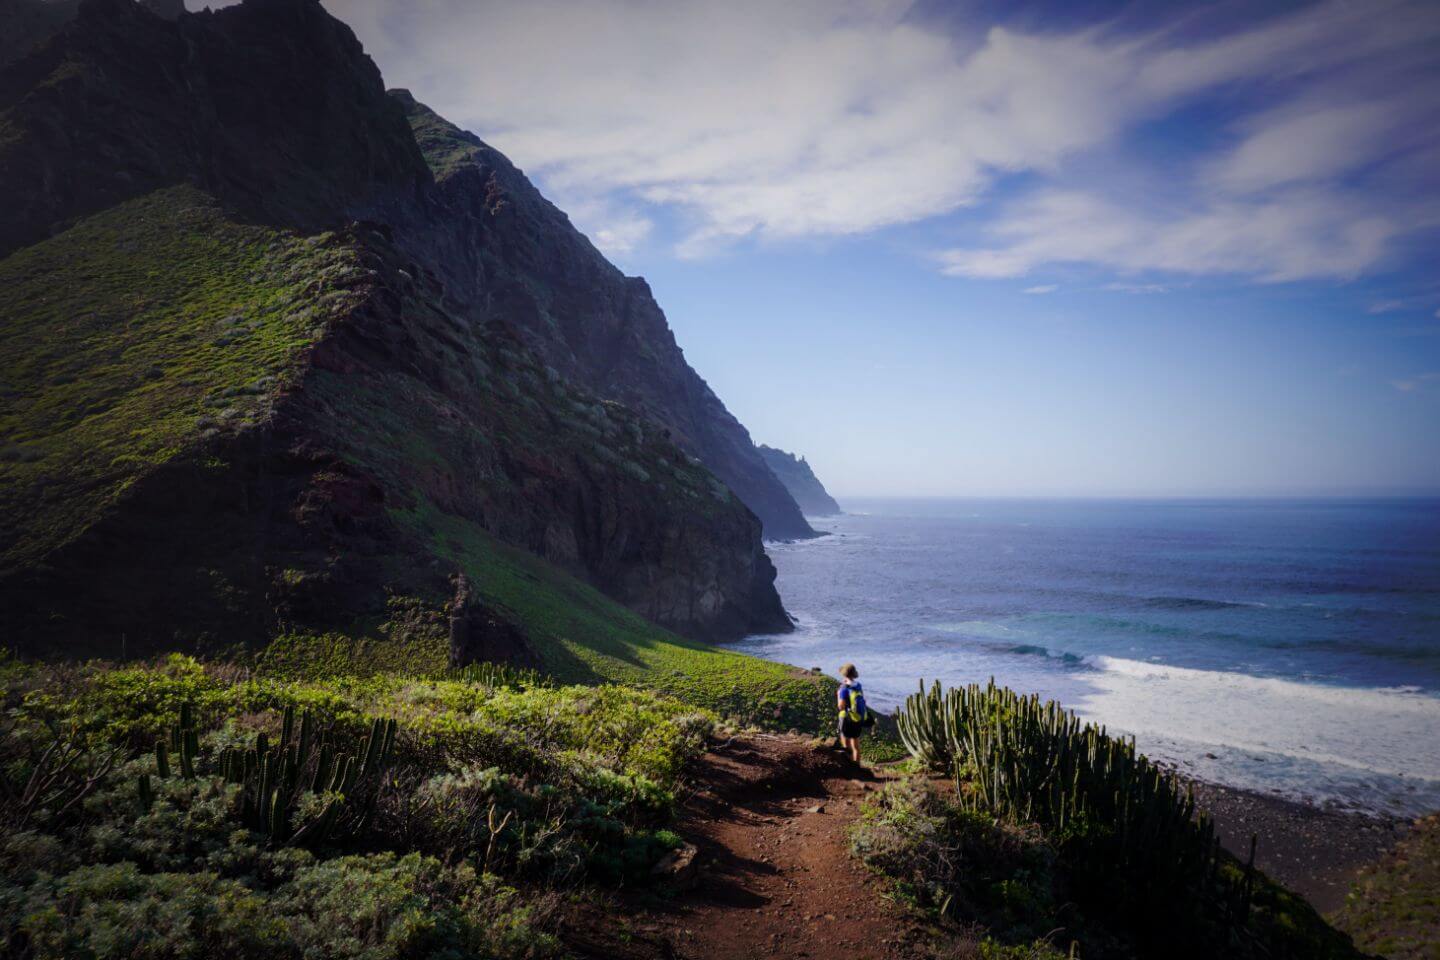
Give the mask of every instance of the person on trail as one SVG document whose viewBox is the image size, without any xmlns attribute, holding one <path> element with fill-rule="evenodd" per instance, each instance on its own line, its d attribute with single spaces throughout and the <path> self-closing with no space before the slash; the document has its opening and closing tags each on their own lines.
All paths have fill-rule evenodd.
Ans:
<svg viewBox="0 0 1440 960">
<path fill-rule="evenodd" d="M 853 663 L 848 663 L 840 668 L 841 685 L 837 691 L 838 725 L 840 738 L 853 763 L 860 764 L 860 739 L 865 727 L 873 723 L 866 705 L 862 687 L 857 669 Z"/>
</svg>

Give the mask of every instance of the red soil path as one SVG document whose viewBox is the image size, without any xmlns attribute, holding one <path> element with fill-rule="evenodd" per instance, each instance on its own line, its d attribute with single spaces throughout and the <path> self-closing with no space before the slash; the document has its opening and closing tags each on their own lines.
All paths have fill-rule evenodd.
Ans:
<svg viewBox="0 0 1440 960">
<path fill-rule="evenodd" d="M 681 879 L 692 887 L 668 899 L 626 904 L 609 917 L 578 918 L 567 939 L 580 956 L 637 960 L 657 957 L 702 960 L 751 960 L 755 958 L 845 958 L 849 960 L 903 960 L 930 956 L 924 930 L 903 908 L 886 898 L 886 886 L 848 855 L 848 827 L 857 819 L 863 796 L 883 783 L 884 772 L 856 771 L 842 761 L 839 752 L 790 737 L 755 735 L 717 747 L 702 759 L 695 773 L 695 791 L 685 803 L 677 829 L 699 849 L 694 874 Z"/>
</svg>

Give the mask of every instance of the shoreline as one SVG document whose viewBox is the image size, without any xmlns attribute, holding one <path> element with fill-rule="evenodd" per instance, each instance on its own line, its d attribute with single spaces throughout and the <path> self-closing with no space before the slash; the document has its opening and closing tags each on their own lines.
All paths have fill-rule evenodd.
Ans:
<svg viewBox="0 0 1440 960">
<path fill-rule="evenodd" d="M 1331 808 L 1279 796 L 1227 786 L 1178 774 L 1194 791 L 1197 807 L 1211 815 L 1223 847 L 1243 862 L 1248 856 L 1251 836 L 1257 836 L 1255 866 L 1307 900 L 1322 914 L 1329 915 L 1343 905 L 1352 882 L 1361 869 L 1380 860 L 1409 830 L 1412 820 Z"/>
</svg>

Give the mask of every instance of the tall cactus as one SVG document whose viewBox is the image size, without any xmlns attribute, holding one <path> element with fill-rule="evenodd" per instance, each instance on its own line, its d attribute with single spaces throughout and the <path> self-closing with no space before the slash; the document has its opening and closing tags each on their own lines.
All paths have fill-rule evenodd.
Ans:
<svg viewBox="0 0 1440 960">
<path fill-rule="evenodd" d="M 297 718 L 292 706 L 283 711 L 279 738 L 272 742 L 265 733 L 258 734 L 253 748 L 225 750 L 220 761 L 221 775 L 242 787 L 242 818 L 251 828 L 268 835 L 273 841 L 304 844 L 322 843 L 342 824 L 361 830 L 369 819 L 382 775 L 391 758 L 398 726 L 395 720 L 373 719 L 368 732 L 354 749 L 345 752 L 330 731 L 322 731 L 308 710 Z M 306 823 L 294 823 L 294 809 L 304 793 L 333 793 L 317 817 Z"/>
<path fill-rule="evenodd" d="M 1068 843 L 1098 878 L 1126 872 L 1145 876 L 1159 889 L 1211 889 L 1221 882 L 1213 825 L 1203 816 L 1197 819 L 1193 795 L 1137 751 L 1134 740 L 1110 737 L 1105 728 L 1086 723 L 1059 705 L 997 686 L 994 680 L 942 692 L 938 683 L 911 696 L 896 719 L 903 741 L 913 756 L 931 766 L 948 766 L 956 780 L 958 796 L 967 807 L 1007 819 L 1037 823 Z M 1249 898 L 1240 890 L 1234 897 L 1243 917 Z"/>
<path fill-rule="evenodd" d="M 332 731 L 322 730 L 308 710 L 297 717 L 293 705 L 282 710 L 280 734 L 275 741 L 261 731 L 250 748 L 226 748 L 213 761 L 213 775 L 240 788 L 240 818 L 247 826 L 270 837 L 273 842 L 322 843 L 339 828 L 362 829 L 368 823 L 384 772 L 390 763 L 399 727 L 394 719 L 373 718 L 366 736 L 348 748 Z M 194 779 L 200 775 L 200 744 L 192 706 L 182 705 L 178 721 L 154 747 L 156 772 L 161 779 L 171 778 L 175 758 L 181 778 Z M 318 815 L 305 824 L 294 824 L 294 811 L 303 793 L 333 793 Z M 141 807 L 147 810 L 154 804 L 154 791 L 148 775 L 140 775 L 135 786 Z"/>
<path fill-rule="evenodd" d="M 944 714 L 944 704 L 940 684 L 937 680 L 927 693 L 922 680 L 918 692 L 907 698 L 904 708 L 897 716 L 899 734 L 909 752 L 928 766 L 937 770 L 948 768 L 952 755 L 949 740 L 945 737 Z"/>
</svg>

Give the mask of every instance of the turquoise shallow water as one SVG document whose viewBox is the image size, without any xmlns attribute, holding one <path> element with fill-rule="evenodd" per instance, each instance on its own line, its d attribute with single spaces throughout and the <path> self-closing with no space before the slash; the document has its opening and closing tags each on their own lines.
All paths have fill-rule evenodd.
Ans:
<svg viewBox="0 0 1440 960">
<path fill-rule="evenodd" d="M 893 707 L 924 678 L 959 684 L 989 678 L 1060 700 L 1083 715 L 1135 736 L 1143 749 L 1208 779 L 1376 812 L 1412 814 L 1440 807 L 1440 500 L 1094 501 L 958 500 L 845 502 L 849 515 L 815 521 L 832 535 L 811 542 L 770 544 L 783 599 L 799 622 L 793 635 L 747 638 L 740 648 L 773 659 L 832 670 L 846 659 L 859 663 L 872 702 Z"/>
</svg>

